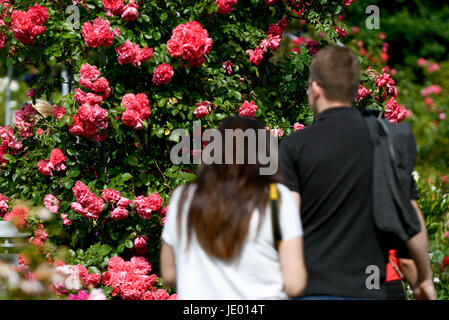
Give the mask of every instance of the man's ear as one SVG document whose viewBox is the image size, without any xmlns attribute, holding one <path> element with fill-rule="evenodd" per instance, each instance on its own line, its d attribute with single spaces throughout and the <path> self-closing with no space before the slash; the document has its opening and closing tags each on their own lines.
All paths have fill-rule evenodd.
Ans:
<svg viewBox="0 0 449 320">
<path fill-rule="evenodd" d="M 311 86 L 311 91 L 312 97 L 316 100 L 323 95 L 323 90 L 321 86 L 315 81 L 312 81 Z"/>
</svg>

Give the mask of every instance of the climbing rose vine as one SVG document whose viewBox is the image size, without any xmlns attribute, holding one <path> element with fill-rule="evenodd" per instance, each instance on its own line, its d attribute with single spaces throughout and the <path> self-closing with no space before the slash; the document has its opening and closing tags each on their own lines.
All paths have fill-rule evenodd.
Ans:
<svg viewBox="0 0 449 320">
<path fill-rule="evenodd" d="M 0 127 L 0 216 L 21 228 L 30 228 L 32 242 L 45 257 L 71 279 L 72 288 L 60 283 L 53 289 L 60 295 L 70 292 L 70 299 L 85 299 L 102 295 L 88 288 L 102 289 L 108 299 L 176 299 L 175 291 L 166 287 L 158 275 L 160 237 L 172 189 L 195 178 L 196 165 L 192 164 L 172 164 L 169 151 L 180 139 L 172 131 L 182 128 L 192 132 L 192 121 L 201 120 L 201 131 L 213 127 L 229 115 L 260 118 L 272 135 L 279 138 L 307 127 L 314 119 L 307 102 L 308 67 L 313 56 L 325 45 L 351 37 L 346 26 L 336 18 L 353 1 L 331 0 L 327 1 L 231 0 L 163 1 L 115 0 L 90 1 L 0 0 L 4 8 L 0 15 L 0 54 L 10 63 L 32 70 L 34 80 L 29 81 L 28 100 L 16 110 L 14 126 Z M 364 72 L 366 79 L 359 89 L 356 104 L 384 110 L 391 121 L 401 121 L 405 111 L 396 101 L 397 91 L 393 77 L 388 70 L 378 71 L 373 68 Z M 289 27 L 307 23 L 310 31 L 291 41 Z M 80 22 L 66 14 L 66 7 L 76 4 Z M 53 102 L 46 110 L 36 108 L 38 98 Z M 70 94 L 60 97 L 59 90 L 63 82 L 69 86 Z M 19 199 L 29 200 L 34 208 L 14 204 Z M 58 257 L 57 246 L 68 247 L 66 256 Z M 69 74 L 65 81 L 55 75 L 62 69 Z M 432 87 L 423 95 L 436 94 L 438 88 Z"/>
</svg>

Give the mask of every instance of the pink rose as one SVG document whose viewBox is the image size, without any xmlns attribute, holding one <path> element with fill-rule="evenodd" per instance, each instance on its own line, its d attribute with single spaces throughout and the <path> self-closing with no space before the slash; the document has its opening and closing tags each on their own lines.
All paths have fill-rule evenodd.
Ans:
<svg viewBox="0 0 449 320">
<path fill-rule="evenodd" d="M 121 196 L 120 191 L 119 191 L 112 189 L 104 189 L 102 193 L 102 197 L 106 202 L 114 204 L 121 199 Z"/>
<path fill-rule="evenodd" d="M 294 130 L 295 132 L 298 131 L 305 129 L 305 125 L 301 124 L 297 122 L 297 123 L 294 124 Z"/>
<path fill-rule="evenodd" d="M 165 84 L 169 84 L 171 81 L 174 74 L 173 68 L 170 64 L 166 63 L 159 65 L 154 69 L 152 81 L 157 85 Z"/>
<path fill-rule="evenodd" d="M 141 236 L 134 239 L 134 247 L 138 255 L 145 255 L 147 252 L 147 242 L 148 238 L 145 236 Z"/>
<path fill-rule="evenodd" d="M 44 201 L 45 208 L 46 207 L 53 213 L 58 213 L 59 207 L 59 200 L 54 196 L 55 195 L 49 194 L 45 196 L 43 201 Z"/>
<path fill-rule="evenodd" d="M 115 208 L 110 214 L 110 217 L 115 220 L 119 220 L 124 219 L 128 217 L 129 213 L 125 208 L 118 206 L 120 207 Z"/>
<path fill-rule="evenodd" d="M 244 101 L 244 102 L 240 108 L 239 109 L 239 115 L 243 117 L 254 117 L 256 113 L 258 108 L 254 101 L 248 102 L 249 101 Z"/>
<path fill-rule="evenodd" d="M 139 8 L 138 4 L 134 2 L 130 2 L 129 4 L 125 6 L 124 10 L 121 16 L 122 19 L 126 21 L 133 21 L 137 19 L 139 14 L 138 9 Z"/>
</svg>

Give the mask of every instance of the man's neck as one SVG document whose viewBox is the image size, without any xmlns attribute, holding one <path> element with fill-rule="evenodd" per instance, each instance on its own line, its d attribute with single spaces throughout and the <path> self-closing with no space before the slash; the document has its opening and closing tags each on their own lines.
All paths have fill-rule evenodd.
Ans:
<svg viewBox="0 0 449 320">
<path fill-rule="evenodd" d="M 328 102 L 324 103 L 318 107 L 317 114 L 319 114 L 327 110 L 335 108 L 344 107 L 352 107 L 352 104 L 347 102 L 341 102 L 335 101 L 333 102 Z"/>
</svg>

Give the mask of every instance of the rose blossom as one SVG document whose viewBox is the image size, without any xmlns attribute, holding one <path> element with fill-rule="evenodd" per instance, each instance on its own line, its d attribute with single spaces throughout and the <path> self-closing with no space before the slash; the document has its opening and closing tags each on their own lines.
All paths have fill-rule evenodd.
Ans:
<svg viewBox="0 0 449 320">
<path fill-rule="evenodd" d="M 39 160 L 37 164 L 38 171 L 42 174 L 47 176 L 52 175 L 52 171 L 54 170 L 54 166 L 52 164 L 48 159 L 45 160 Z"/>
<path fill-rule="evenodd" d="M 343 38 L 347 36 L 347 32 L 346 31 L 343 27 L 341 28 L 337 26 L 335 28 L 336 31 L 339 36 L 339 37 Z"/>
<path fill-rule="evenodd" d="M 120 65 L 125 64 L 132 64 L 136 67 L 140 66 L 144 62 L 152 58 L 154 52 L 153 48 L 143 47 L 145 48 L 140 48 L 138 44 L 133 44 L 131 41 L 127 40 L 124 44 L 120 46 L 115 50 L 118 55 L 118 61 Z"/>
<path fill-rule="evenodd" d="M 50 161 L 55 167 L 66 160 L 66 158 L 62 151 L 58 148 L 54 148 L 56 149 L 53 149 L 50 155 Z"/>
<path fill-rule="evenodd" d="M 5 196 L 3 196 L 0 192 L 0 216 L 8 212 L 8 208 L 9 208 L 8 204 L 9 198 Z"/>
<path fill-rule="evenodd" d="M 73 210 L 78 213 L 87 218 L 99 218 L 100 214 L 104 208 L 104 203 L 101 198 L 98 197 L 90 191 L 90 190 L 85 184 L 80 181 L 77 181 L 72 189 L 76 199 L 76 202 L 72 202 L 70 205 Z"/>
<path fill-rule="evenodd" d="M 171 81 L 174 74 L 173 68 L 170 64 L 166 63 L 159 65 L 154 69 L 152 81 L 157 85 L 165 84 L 169 84 Z"/>
<path fill-rule="evenodd" d="M 218 10 L 217 13 L 222 14 L 226 14 L 231 12 L 234 10 L 234 6 L 238 3 L 238 0 L 215 0 L 215 2 L 218 6 Z"/>
<path fill-rule="evenodd" d="M 28 218 L 28 208 L 22 205 L 19 205 L 14 207 L 12 211 L 5 214 L 4 219 L 6 221 L 8 221 L 14 225 L 19 229 L 21 229 L 27 225 L 26 219 Z"/>
<path fill-rule="evenodd" d="M 295 132 L 298 131 L 305 129 L 305 125 L 301 124 L 297 122 L 295 123 L 294 124 L 294 130 Z"/>
<path fill-rule="evenodd" d="M 106 15 L 108 16 L 112 16 L 117 15 L 115 16 L 121 15 L 123 11 L 125 6 L 122 0 L 103 0 L 103 4 L 104 8 L 106 11 Z"/>
<path fill-rule="evenodd" d="M 141 236 L 134 239 L 134 247 L 138 255 L 145 255 L 147 252 L 147 242 L 148 238 L 145 236 Z"/>
<path fill-rule="evenodd" d="M 249 101 L 244 101 L 244 102 L 240 108 L 239 109 L 239 115 L 243 117 L 254 117 L 257 111 L 258 107 L 255 103 L 255 101 L 247 102 Z"/>
<path fill-rule="evenodd" d="M 207 101 L 204 101 L 196 104 L 197 108 L 196 109 L 193 113 L 198 119 L 201 119 L 208 115 L 211 111 L 211 109 L 210 105 L 214 105 L 213 104 Z"/>
<path fill-rule="evenodd" d="M 124 219 L 128 217 L 129 213 L 125 208 L 118 206 L 120 207 L 115 208 L 110 214 L 110 217 L 115 220 L 119 220 Z"/>
<path fill-rule="evenodd" d="M 190 67 L 200 67 L 205 61 L 204 55 L 209 53 L 212 48 L 213 40 L 208 37 L 208 32 L 196 21 L 191 21 L 184 24 L 178 25 L 172 32 L 171 38 L 167 43 L 167 52 L 173 57 L 180 57 L 188 62 Z"/>
<path fill-rule="evenodd" d="M 84 39 L 86 46 L 95 48 L 101 46 L 112 46 L 113 41 L 115 34 L 110 28 L 110 24 L 108 20 L 97 17 L 92 23 L 88 21 L 83 24 L 82 31 L 81 33 Z"/>
<path fill-rule="evenodd" d="M 389 119 L 389 121 L 393 123 L 397 123 L 402 121 L 406 114 L 406 109 L 402 106 L 399 105 L 396 101 L 394 97 L 390 97 L 385 106 L 385 118 Z"/>
<path fill-rule="evenodd" d="M 358 92 L 356 98 L 357 102 L 359 102 L 359 103 L 364 99 L 369 96 L 372 92 L 371 88 L 369 91 L 362 83 L 360 86 L 359 84 Z"/>
<path fill-rule="evenodd" d="M 122 116 L 122 120 L 125 125 L 130 126 L 134 128 L 134 130 L 138 130 L 142 129 L 143 125 L 143 121 L 149 117 L 151 113 L 148 97 L 144 94 L 140 93 L 136 95 L 130 93 L 126 94 L 122 97 L 122 104 L 126 109 Z"/>
<path fill-rule="evenodd" d="M 224 62 L 223 61 L 222 68 L 226 70 L 228 74 L 231 74 L 233 70 L 233 68 L 235 65 L 235 63 L 234 63 L 229 60 L 228 60 Z"/>
<path fill-rule="evenodd" d="M 56 118 L 58 120 L 64 115 L 66 114 L 66 111 L 64 107 L 58 105 L 54 105 L 52 110 L 53 114 Z"/>
<path fill-rule="evenodd" d="M 72 225 L 72 221 L 69 219 L 67 214 L 61 214 L 61 218 L 63 219 L 62 223 L 65 225 Z"/>
<path fill-rule="evenodd" d="M 131 200 L 123 197 L 122 196 L 118 202 L 117 201 L 117 206 L 124 208 L 126 208 L 131 202 Z"/>
<path fill-rule="evenodd" d="M 135 1 L 131 0 L 129 4 L 125 6 L 123 13 L 121 14 L 121 18 L 126 21 L 133 21 L 137 19 L 139 14 L 138 10 L 139 8 L 139 6 Z"/>
<path fill-rule="evenodd" d="M 108 203 L 114 204 L 121 199 L 121 196 L 120 191 L 119 191 L 112 189 L 104 189 L 102 193 L 102 198 Z"/>
<path fill-rule="evenodd" d="M 262 62 L 264 53 L 263 49 L 259 47 L 258 46 L 255 50 L 251 50 L 251 49 L 246 50 L 246 54 L 250 56 L 249 60 L 250 62 L 251 63 L 257 66 L 258 65 Z"/>
<path fill-rule="evenodd" d="M 154 194 L 149 194 L 148 197 L 140 196 L 135 198 L 133 202 L 137 210 L 137 212 L 142 218 L 146 219 L 150 219 L 153 211 L 158 211 L 161 207 L 163 203 L 163 200 L 158 193 L 152 193 Z"/>
<path fill-rule="evenodd" d="M 43 24 L 47 21 L 49 17 L 48 13 L 48 9 L 42 6 L 36 4 L 33 7 L 29 7 L 28 11 L 16 10 L 12 12 L 11 19 L 12 19 L 11 28 L 14 33 L 15 38 L 24 44 L 30 45 L 34 43 L 35 37 L 45 32 L 46 28 Z"/>
<path fill-rule="evenodd" d="M 43 201 L 44 201 L 45 208 L 46 207 L 53 213 L 58 213 L 59 207 L 59 201 L 54 195 L 50 194 L 49 194 L 45 196 Z"/>
</svg>

